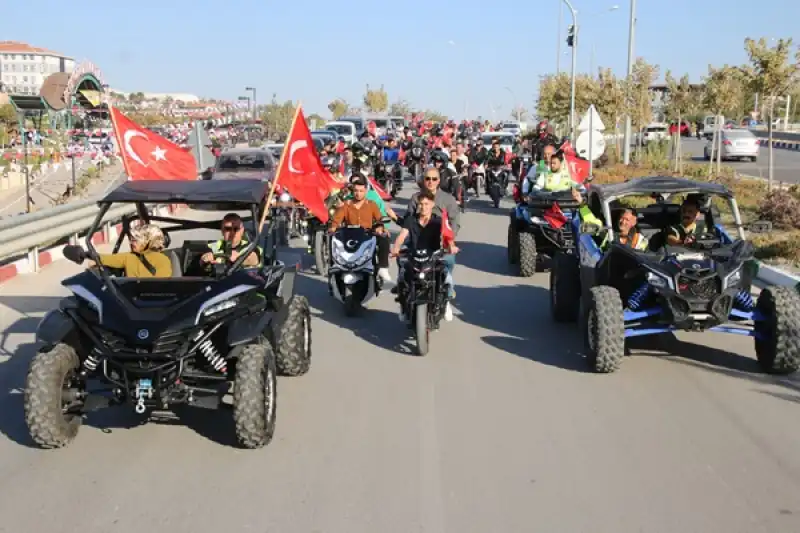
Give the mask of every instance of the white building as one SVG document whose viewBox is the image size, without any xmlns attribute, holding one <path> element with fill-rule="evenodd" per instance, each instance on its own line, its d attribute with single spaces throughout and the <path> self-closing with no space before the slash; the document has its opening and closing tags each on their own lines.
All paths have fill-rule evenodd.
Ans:
<svg viewBox="0 0 800 533">
<path fill-rule="evenodd" d="M 0 41 L 0 81 L 2 85 L 2 92 L 13 94 L 32 95 L 38 95 L 41 87 L 45 79 L 52 74 L 59 72 L 71 73 L 75 66 L 74 59 L 56 52 L 15 41 Z"/>
</svg>

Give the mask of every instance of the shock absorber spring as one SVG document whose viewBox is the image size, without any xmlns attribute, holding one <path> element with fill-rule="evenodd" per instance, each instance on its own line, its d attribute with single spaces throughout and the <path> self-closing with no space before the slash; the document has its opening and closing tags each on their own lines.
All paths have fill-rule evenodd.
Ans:
<svg viewBox="0 0 800 533">
<path fill-rule="evenodd" d="M 210 338 L 206 340 L 198 346 L 198 350 L 203 354 L 214 369 L 225 374 L 227 371 L 226 361 L 213 344 Z"/>
<path fill-rule="evenodd" d="M 741 289 L 734 298 L 734 302 L 736 306 L 745 311 L 749 311 L 755 308 L 755 303 L 750 293 Z"/>
<path fill-rule="evenodd" d="M 87 370 L 91 372 L 97 369 L 101 359 L 97 356 L 96 352 L 92 351 L 83 362 L 83 367 Z"/>
<path fill-rule="evenodd" d="M 649 284 L 644 283 L 631 295 L 628 301 L 628 306 L 630 310 L 635 311 L 639 309 L 643 303 L 648 294 L 650 289 Z"/>
</svg>

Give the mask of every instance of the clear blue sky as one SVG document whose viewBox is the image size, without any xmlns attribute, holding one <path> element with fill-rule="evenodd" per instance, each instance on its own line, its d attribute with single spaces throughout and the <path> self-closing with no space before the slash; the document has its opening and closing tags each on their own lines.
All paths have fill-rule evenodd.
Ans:
<svg viewBox="0 0 800 533">
<path fill-rule="evenodd" d="M 126 91 L 185 92 L 231 100 L 243 93 L 243 86 L 255 85 L 263 102 L 276 92 L 279 99 L 301 99 L 308 112 L 327 114 L 326 103 L 336 97 L 359 102 L 366 84 L 385 85 L 392 101 L 402 97 L 418 107 L 435 109 L 461 119 L 466 105 L 469 115 L 491 118 L 494 105 L 498 119 L 507 116 L 515 103 L 508 85 L 520 103 L 532 109 L 539 76 L 556 70 L 559 0 L 509 0 L 494 2 L 471 0 L 408 0 L 401 2 L 346 0 L 336 2 L 255 0 L 160 0 L 68 2 L 40 0 L 33 11 L 25 2 L 7 2 L 3 9 L 3 39 L 19 40 L 94 62 L 103 70 L 111 87 Z M 800 1 L 792 0 L 732 1 L 715 0 L 638 0 L 636 54 L 676 74 L 687 73 L 698 82 L 711 65 L 744 62 L 743 39 L 793 37 L 800 43 Z M 625 73 L 627 52 L 629 0 L 574 0 L 582 29 L 577 71 L 588 72 L 594 46 L 594 64 Z M 569 70 L 570 56 L 562 55 L 562 69 Z M 565 8 L 563 27 L 572 23 Z M 598 15 L 617 3 L 620 9 Z"/>
</svg>

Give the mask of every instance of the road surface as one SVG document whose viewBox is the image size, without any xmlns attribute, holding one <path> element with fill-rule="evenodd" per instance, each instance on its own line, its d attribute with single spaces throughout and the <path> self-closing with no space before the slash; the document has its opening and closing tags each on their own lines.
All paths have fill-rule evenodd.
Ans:
<svg viewBox="0 0 800 533">
<path fill-rule="evenodd" d="M 774 156 L 774 179 L 779 182 L 790 183 L 800 183 L 800 151 L 773 148 Z M 726 161 L 722 163 L 734 168 L 741 174 L 758 177 L 768 178 L 769 149 L 762 145 L 757 162 Z M 708 163 L 704 159 L 704 147 L 708 142 L 695 139 L 688 139 L 684 138 L 681 143 L 684 154 L 691 154 L 693 162 L 700 163 Z"/>
<path fill-rule="evenodd" d="M 321 279 L 311 274 L 300 279 L 297 290 L 308 296 L 314 309 L 312 370 L 305 377 L 279 380 L 278 429 L 273 443 L 263 450 L 248 451 L 232 448 L 232 427 L 226 413 L 182 412 L 179 424 L 168 420 L 142 425 L 132 410 L 116 409 L 92 415 L 71 447 L 53 452 L 32 448 L 23 423 L 21 392 L 39 318 L 66 294 L 58 282 L 81 267 L 63 262 L 0 286 L 0 532 L 116 533 L 213 531 L 303 533 L 503 533 L 558 532 L 751 533 L 800 531 L 800 381 L 765 377 L 757 372 L 751 342 L 738 336 L 686 334 L 676 338 L 640 340 L 618 373 L 609 376 L 587 373 L 576 326 L 554 324 L 549 317 L 546 273 L 527 280 L 513 276 L 505 262 L 506 211 L 468 212 L 459 239 L 457 317 L 434 334 L 428 357 L 409 356 L 408 340 L 390 293 L 384 293 L 361 318 L 346 319 Z M 213 231 L 191 238 L 218 238 Z"/>
</svg>

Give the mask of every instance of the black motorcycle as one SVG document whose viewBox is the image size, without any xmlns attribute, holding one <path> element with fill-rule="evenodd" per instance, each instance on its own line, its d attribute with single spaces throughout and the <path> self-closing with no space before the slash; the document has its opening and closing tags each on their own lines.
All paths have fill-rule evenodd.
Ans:
<svg viewBox="0 0 800 533">
<path fill-rule="evenodd" d="M 410 175 L 413 177 L 415 182 L 420 179 L 424 170 L 425 158 L 425 150 L 423 146 L 416 142 L 406 156 L 406 166 Z"/>
<path fill-rule="evenodd" d="M 508 185 L 508 172 L 504 165 L 493 165 L 489 167 L 486 177 L 486 192 L 492 200 L 494 207 L 498 209 L 501 200 L 505 195 Z"/>
<path fill-rule="evenodd" d="M 443 260 L 444 250 L 431 251 L 427 250 L 412 250 L 408 249 L 401 251 L 400 257 L 404 262 L 402 270 L 403 280 L 398 287 L 398 300 L 402 307 L 409 327 L 413 327 L 417 344 L 417 351 L 419 355 L 427 355 L 429 348 L 429 335 L 432 330 L 437 330 L 442 319 L 447 305 L 448 288 L 446 284 L 447 272 L 445 264 Z"/>
<path fill-rule="evenodd" d="M 402 168 L 399 162 L 387 162 L 383 161 L 376 169 L 376 178 L 380 186 L 394 198 L 402 188 Z"/>
</svg>

